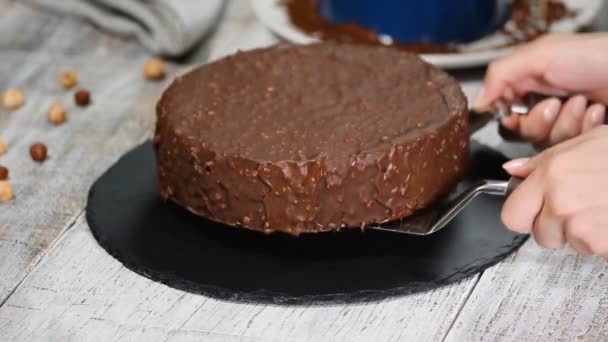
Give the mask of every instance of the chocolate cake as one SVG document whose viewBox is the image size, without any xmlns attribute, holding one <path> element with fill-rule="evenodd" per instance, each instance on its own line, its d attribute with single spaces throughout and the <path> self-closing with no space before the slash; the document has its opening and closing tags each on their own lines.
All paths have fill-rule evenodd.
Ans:
<svg viewBox="0 0 608 342">
<path fill-rule="evenodd" d="M 334 230 L 349 227 L 362 228 L 369 224 L 399 219 L 427 206 L 451 189 L 463 173 L 468 153 L 468 129 L 466 100 L 457 82 L 446 73 L 420 60 L 416 55 L 390 48 L 330 43 L 321 43 L 305 46 L 282 45 L 236 54 L 198 68 L 179 78 L 165 91 L 157 106 L 157 124 L 153 141 L 156 150 L 158 181 L 161 195 L 193 213 L 218 222 L 266 232 L 280 231 L 294 234 Z"/>
</svg>

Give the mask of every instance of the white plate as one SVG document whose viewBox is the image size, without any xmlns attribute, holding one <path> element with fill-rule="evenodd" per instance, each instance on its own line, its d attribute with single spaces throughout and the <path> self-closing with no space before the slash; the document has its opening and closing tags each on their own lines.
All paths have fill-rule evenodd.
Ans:
<svg viewBox="0 0 608 342">
<path fill-rule="evenodd" d="M 504 43 L 504 36 L 497 34 L 483 38 L 464 47 L 465 52 L 442 54 L 424 54 L 420 57 L 442 68 L 460 68 L 485 65 L 491 61 L 509 52 L 511 47 L 495 47 Z M 285 6 L 281 5 L 281 0 L 251 0 L 254 11 L 262 23 L 273 32 L 282 38 L 293 43 L 302 44 L 317 42 L 318 40 L 295 27 L 291 22 L 287 13 Z M 577 15 L 571 18 L 566 18 L 555 23 L 550 27 L 550 32 L 575 32 L 592 22 L 603 4 L 603 0 L 563 0 L 570 9 L 577 11 Z"/>
</svg>

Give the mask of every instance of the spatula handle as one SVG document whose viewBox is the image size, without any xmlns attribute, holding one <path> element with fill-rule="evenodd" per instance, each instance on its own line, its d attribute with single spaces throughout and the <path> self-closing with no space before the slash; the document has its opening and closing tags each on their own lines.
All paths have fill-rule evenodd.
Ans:
<svg viewBox="0 0 608 342">
<path fill-rule="evenodd" d="M 481 180 L 466 191 L 461 194 L 456 198 L 445 208 L 443 214 L 438 219 L 433 226 L 426 234 L 430 234 L 441 229 L 448 223 L 478 195 L 484 193 L 494 195 L 508 196 L 520 185 L 524 178 L 512 177 L 509 181 Z"/>
<path fill-rule="evenodd" d="M 519 177 L 511 177 L 509 181 L 482 180 L 472 191 L 476 194 L 484 193 L 487 194 L 503 196 L 507 197 L 522 183 L 524 179 Z"/>
<path fill-rule="evenodd" d="M 508 197 L 524 180 L 524 178 L 513 176 L 507 183 L 506 188 L 504 194 L 505 197 Z"/>
<path fill-rule="evenodd" d="M 514 114 L 519 115 L 527 115 L 532 107 L 548 97 L 544 95 L 536 93 L 529 93 L 524 96 L 520 101 L 515 102 L 508 105 L 500 99 L 495 103 L 495 107 L 496 115 L 500 118 L 508 117 Z M 562 100 L 566 100 L 568 98 L 559 98 Z"/>
<path fill-rule="evenodd" d="M 499 100 L 495 105 L 495 109 L 496 115 L 500 118 L 506 117 L 514 114 L 523 116 L 528 115 L 530 110 L 537 104 L 542 101 L 550 97 L 550 96 L 545 95 L 537 93 L 529 93 L 524 95 L 521 101 L 515 102 L 509 105 L 507 105 L 503 102 Z M 560 101 L 565 102 L 570 98 L 568 97 L 557 97 Z M 608 116 L 605 116 L 604 124 L 608 124 Z"/>
</svg>

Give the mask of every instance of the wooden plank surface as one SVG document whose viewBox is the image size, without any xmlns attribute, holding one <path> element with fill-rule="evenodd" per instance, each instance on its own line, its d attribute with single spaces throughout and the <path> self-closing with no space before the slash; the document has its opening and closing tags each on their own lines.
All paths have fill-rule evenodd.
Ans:
<svg viewBox="0 0 608 342">
<path fill-rule="evenodd" d="M 0 163 L 9 168 L 15 197 L 13 201 L 0 206 L 0 304 L 4 301 L 59 235 L 74 223 L 83 210 L 88 188 L 94 179 L 115 160 L 118 155 L 131 147 L 150 131 L 155 101 L 164 84 L 145 82 L 140 75 L 140 68 L 147 55 L 137 44 L 106 36 L 80 21 L 73 19 L 67 19 L 33 9 L 16 2 L 3 0 L 0 5 L 0 91 L 12 87 L 19 87 L 25 92 L 25 105 L 19 110 L 8 112 L 0 108 L 0 135 L 8 145 L 8 153 L 0 157 Z M 81 86 L 91 90 L 94 104 L 84 109 L 74 107 L 71 91 L 62 90 L 56 80 L 57 72 L 69 68 L 78 72 Z M 47 108 L 54 101 L 60 101 L 68 110 L 68 122 L 56 128 L 47 123 L 45 115 Z M 34 163 L 29 157 L 29 144 L 40 140 L 48 145 L 49 159 L 43 164 Z"/>
<path fill-rule="evenodd" d="M 368 340 L 379 336 L 384 340 L 441 340 L 476 282 L 476 277 L 450 287 L 419 295 L 366 305 L 314 307 L 283 307 L 228 303 L 184 293 L 150 281 L 124 268 L 101 249 L 90 235 L 87 224 L 77 210 L 82 207 L 87 187 L 97 174 L 126 149 L 148 133 L 153 116 L 151 108 L 155 94 L 141 98 L 141 89 L 132 85 L 137 79 L 125 80 L 111 86 L 109 78 L 106 83 L 100 81 L 94 88 L 107 96 L 95 98 L 96 107 L 106 104 L 117 107 L 112 112 L 116 117 L 102 119 L 104 125 L 122 128 L 119 118 L 128 114 L 136 121 L 116 144 L 112 131 L 77 133 L 71 129 L 48 140 L 70 141 L 81 134 L 91 150 L 72 147 L 80 156 L 91 154 L 90 161 L 97 160 L 86 173 L 76 174 L 80 180 L 75 184 L 71 179 L 69 196 L 62 196 L 61 203 L 72 203 L 67 220 L 58 220 L 53 229 L 40 223 L 32 224 L 34 232 L 44 230 L 49 236 L 37 245 L 38 250 L 31 255 L 39 255 L 49 242 L 76 219 L 75 226 L 68 231 L 0 309 L 0 330 L 8 340 L 60 340 L 70 337 L 78 340 L 92 335 L 101 340 L 141 338 L 164 339 L 198 339 L 237 340 L 246 339 L 283 341 L 288 340 Z M 272 44 L 277 40 L 259 24 L 247 6 L 233 2 L 225 15 L 233 20 L 223 23 L 213 40 L 209 55 L 213 59 L 234 51 Z M 86 76 L 93 74 L 114 75 L 107 69 L 130 70 L 132 65 L 120 66 L 110 63 L 101 71 L 91 62 L 91 69 L 79 70 Z M 54 71 L 40 77 L 44 70 L 29 73 L 45 80 L 43 89 L 52 93 Z M 7 290 L 36 263 L 31 261 L 28 267 L 16 266 L 14 280 L 7 285 Z M 105 138 L 110 146 L 93 156 L 93 148 Z M 11 231 L 21 229 L 20 215 L 15 212 Z M 52 178 L 59 174 L 74 175 L 67 168 L 53 168 Z M 120 96 L 117 91 L 131 86 L 132 93 Z M 25 179 L 18 186 L 29 187 L 33 179 Z M 20 251 L 15 259 L 27 261 L 32 256 L 24 257 Z M 70 151 L 62 151 L 65 160 L 71 160 Z M 52 210 L 45 219 L 60 217 Z M 8 161 L 18 160 L 22 155 L 13 154 Z M 32 196 L 30 206 L 42 198 Z M 32 123 L 26 122 L 16 132 L 26 128 Z M 76 63 L 77 58 L 68 56 L 65 61 L 72 61 Z M 136 102 L 142 108 L 131 108 L 130 104 Z M 11 136 L 16 142 L 28 140 Z M 12 70 L 21 70 L 21 66 L 11 66 Z M 15 239 L 8 233 L 7 242 Z"/>
<path fill-rule="evenodd" d="M 508 262 L 504 262 L 484 273 L 446 340 L 451 341 L 499 341 L 506 340 L 529 341 L 608 341 L 608 336 L 608 263 L 601 258 L 580 256 L 570 249 L 555 251 L 542 250 L 534 242 L 529 242 Z"/>
<path fill-rule="evenodd" d="M 103 63 L 91 63 L 89 57 L 72 57 L 51 63 L 41 55 L 18 52 L 0 52 L 0 87 L 16 86 L 24 89 L 26 104 L 17 111 L 0 113 L 0 134 L 7 144 L 8 152 L 0 158 L 0 163 L 10 168 L 10 179 L 14 189 L 15 199 L 0 206 L 0 302 L 2 302 L 14 287 L 36 263 L 37 259 L 60 234 L 71 225 L 82 212 L 85 202 L 88 188 L 96 177 L 122 153 L 141 140 L 144 135 L 149 133 L 153 122 L 154 103 L 163 85 L 148 83 L 141 78 L 139 70 L 142 63 L 142 58 L 127 59 L 106 57 Z M 71 92 L 61 90 L 56 80 L 56 73 L 63 68 L 71 68 L 80 72 L 82 85 L 91 90 L 93 102 L 89 107 L 82 109 L 74 106 Z M 68 112 L 68 122 L 56 128 L 47 122 L 45 114 L 48 107 L 55 99 L 63 103 Z M 29 145 L 37 141 L 43 142 L 48 146 L 49 159 L 40 165 L 29 158 Z"/>
<path fill-rule="evenodd" d="M 608 341 L 608 333 L 604 323 L 607 313 L 605 277 L 606 265 L 603 260 L 578 257 L 568 251 L 543 252 L 530 241 L 519 253 L 477 277 L 431 292 L 368 304 L 313 307 L 288 307 L 226 302 L 187 293 L 153 282 L 126 269 L 99 247 L 91 235 L 82 214 L 87 189 L 95 178 L 123 153 L 150 134 L 155 100 L 165 85 L 145 82 L 139 77 L 139 69 L 146 54 L 137 44 L 105 35 L 82 22 L 36 11 L 13 1 L 0 0 L 0 29 L 11 34 L 0 34 L 0 90 L 11 85 L 26 88 L 26 106 L 17 112 L 0 112 L 0 135 L 9 143 L 9 154 L 0 157 L 0 163 L 10 167 L 17 197 L 14 202 L 0 208 L 0 332 L 1 341 L 129 340 L 230 341 L 427 341 L 511 340 L 534 341 L 563 340 Z M 277 40 L 258 23 L 245 0 L 229 1 L 224 20 L 208 44 L 192 56 L 214 59 L 237 50 L 272 44 Z M 69 94 L 57 88 L 55 74 L 62 68 L 72 68 L 78 71 L 86 87 L 92 90 L 94 105 L 84 110 L 74 109 Z M 481 141 L 501 148 L 511 156 L 530 154 L 528 146 L 505 144 L 496 134 L 496 125 L 490 125 L 475 136 Z M 44 118 L 45 107 L 56 98 L 68 104 L 69 122 L 60 127 L 49 127 Z M 43 140 L 49 145 L 50 158 L 44 165 L 35 165 L 26 154 L 32 140 Z M 466 94 L 471 97 L 479 86 L 478 73 L 460 75 Z M 23 22 L 39 23 L 24 27 Z"/>
<path fill-rule="evenodd" d="M 186 335 L 193 339 L 212 336 L 223 342 L 245 337 L 258 341 L 435 341 L 442 339 L 475 283 L 475 278 L 431 292 L 374 303 L 357 305 L 331 305 L 314 307 L 261 305 L 226 302 L 187 293 L 153 282 L 126 269 L 96 244 L 83 217 L 73 226 L 0 309 L 0 330 L 7 341 L 84 339 L 88 335 L 102 341 L 126 340 L 145 335 L 153 340 L 178 339 Z"/>
</svg>

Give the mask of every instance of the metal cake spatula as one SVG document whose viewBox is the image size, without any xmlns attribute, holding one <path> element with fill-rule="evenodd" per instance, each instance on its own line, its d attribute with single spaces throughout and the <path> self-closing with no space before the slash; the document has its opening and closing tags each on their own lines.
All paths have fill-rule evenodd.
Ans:
<svg viewBox="0 0 608 342">
<path fill-rule="evenodd" d="M 481 194 L 486 194 L 504 196 L 509 196 L 524 179 L 513 177 L 509 181 L 487 180 L 480 180 L 464 191 L 453 194 L 445 204 L 439 204 L 435 207 L 424 209 L 412 216 L 403 219 L 399 222 L 393 222 L 392 224 L 373 226 L 369 227 L 378 230 L 418 235 L 430 235 L 442 229 L 462 210 L 477 196 Z"/>
<path fill-rule="evenodd" d="M 510 195 L 524 179 L 514 177 L 507 181 L 493 180 L 480 180 L 467 188 L 458 187 L 448 196 L 446 200 L 430 208 L 424 209 L 413 215 L 405 218 L 398 222 L 394 222 L 377 226 L 373 225 L 369 227 L 371 229 L 417 235 L 430 235 L 442 229 L 463 209 L 478 195 L 483 194 L 506 196 Z M 529 106 L 523 103 L 517 103 L 507 106 L 502 103 L 497 103 L 492 111 L 487 113 L 479 113 L 471 110 L 469 113 L 469 123 L 471 135 L 489 122 L 512 114 L 523 115 L 527 115 Z"/>
<path fill-rule="evenodd" d="M 512 178 L 508 181 L 492 180 L 480 180 L 469 187 L 458 187 L 443 201 L 431 208 L 423 209 L 419 212 L 403 219 L 399 222 L 394 222 L 384 225 L 372 226 L 368 228 L 379 230 L 418 235 L 430 235 L 442 229 L 479 194 L 509 196 L 524 179 L 518 178 Z M 471 135 L 491 121 L 496 120 L 512 115 L 527 115 L 531 107 L 547 97 L 543 95 L 532 93 L 527 95 L 519 102 L 507 105 L 503 102 L 497 102 L 492 110 L 486 113 L 481 113 L 471 110 L 469 112 L 469 126 Z M 605 124 L 608 124 L 608 115 L 605 120 Z"/>
</svg>

